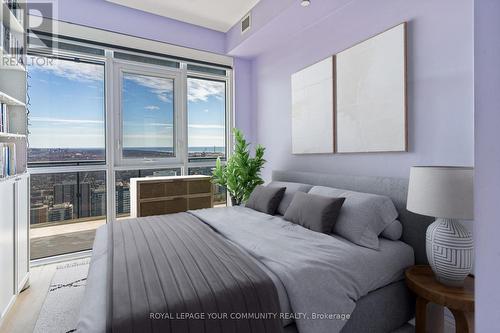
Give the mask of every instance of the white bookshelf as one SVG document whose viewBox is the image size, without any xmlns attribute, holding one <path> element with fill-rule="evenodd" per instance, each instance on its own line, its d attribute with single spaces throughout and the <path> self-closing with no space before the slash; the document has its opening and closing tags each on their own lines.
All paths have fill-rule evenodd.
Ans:
<svg viewBox="0 0 500 333">
<path fill-rule="evenodd" d="M 8 29 L 2 29 L 0 44 L 0 103 L 7 105 L 7 115 L 9 126 L 8 130 L 0 132 L 0 143 L 7 143 L 15 145 L 16 164 L 16 174 L 24 174 L 27 169 L 27 150 L 28 146 L 27 137 L 27 108 L 26 104 L 27 86 L 27 74 L 23 65 L 16 61 L 21 57 L 26 60 L 25 55 L 12 56 L 3 48 L 5 35 L 9 32 L 11 40 L 14 38 L 21 43 L 26 51 L 26 36 L 24 27 L 18 20 L 8 6 L 5 0 L 1 0 L 0 13 L 0 23 Z M 23 22 L 27 21 L 23 18 Z"/>
<path fill-rule="evenodd" d="M 8 95 L 6 93 L 0 92 L 0 103 L 2 103 L 13 106 L 21 106 L 25 107 L 26 105 L 25 103 L 20 101 L 15 98 Z"/>
<path fill-rule="evenodd" d="M 5 0 L 1 0 L 2 2 L 3 18 L 4 22 L 8 24 L 9 27 L 12 31 L 21 35 L 23 35 L 25 31 L 24 27 L 22 25 L 12 12 L 8 7 L 7 3 Z"/>
<path fill-rule="evenodd" d="M 14 144 L 16 159 L 16 173 L 0 179 L 0 211 L 3 215 L 0 219 L 0 244 L 0 315 L 0 323 L 15 301 L 17 296 L 29 283 L 29 175 L 27 171 L 27 151 L 28 147 L 27 132 L 27 107 L 26 103 L 27 89 L 27 73 L 24 65 L 10 61 L 5 61 L 12 58 L 8 51 L 3 48 L 6 29 L 1 29 L 0 34 L 0 103 L 7 105 L 7 115 L 9 126 L 7 130 L 0 132 L 0 143 Z M 26 50 L 26 34 L 23 26 L 9 8 L 5 0 L 0 0 L 0 24 L 8 28 L 8 32 L 23 45 L 23 49 Z M 26 55 L 15 55 L 15 59 L 22 58 L 26 64 Z M 26 14 L 22 22 L 26 22 Z"/>
</svg>

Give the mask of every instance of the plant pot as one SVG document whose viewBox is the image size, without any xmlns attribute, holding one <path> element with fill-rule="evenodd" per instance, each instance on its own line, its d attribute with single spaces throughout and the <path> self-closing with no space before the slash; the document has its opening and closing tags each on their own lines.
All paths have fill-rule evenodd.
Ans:
<svg viewBox="0 0 500 333">
<path fill-rule="evenodd" d="M 232 196 L 230 196 L 231 201 L 231 205 L 234 206 L 238 206 L 241 204 Z"/>
</svg>

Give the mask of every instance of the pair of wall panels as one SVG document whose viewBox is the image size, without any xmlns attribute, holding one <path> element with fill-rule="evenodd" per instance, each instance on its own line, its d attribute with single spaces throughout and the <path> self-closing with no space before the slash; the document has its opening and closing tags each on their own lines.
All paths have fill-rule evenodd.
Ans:
<svg viewBox="0 0 500 333">
<path fill-rule="evenodd" d="M 406 26 L 404 23 L 304 69 L 292 75 L 292 149 L 294 154 L 384 152 L 407 151 L 406 59 Z"/>
</svg>

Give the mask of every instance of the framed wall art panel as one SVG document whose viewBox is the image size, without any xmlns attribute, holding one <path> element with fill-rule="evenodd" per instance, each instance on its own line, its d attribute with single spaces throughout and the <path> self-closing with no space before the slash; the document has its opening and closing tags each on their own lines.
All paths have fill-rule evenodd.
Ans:
<svg viewBox="0 0 500 333">
<path fill-rule="evenodd" d="M 291 79 L 292 91 L 292 154 L 306 154 L 333 153 L 335 145 L 334 142 L 334 113 L 333 109 L 334 105 L 333 95 L 334 89 L 333 66 L 333 58 L 329 57 L 292 75 Z"/>
<path fill-rule="evenodd" d="M 335 95 L 336 151 L 340 153 L 379 152 L 390 152 L 407 151 L 407 116 L 406 71 L 406 23 L 403 23 L 337 54 L 335 58 L 335 70 L 336 74 Z"/>
</svg>

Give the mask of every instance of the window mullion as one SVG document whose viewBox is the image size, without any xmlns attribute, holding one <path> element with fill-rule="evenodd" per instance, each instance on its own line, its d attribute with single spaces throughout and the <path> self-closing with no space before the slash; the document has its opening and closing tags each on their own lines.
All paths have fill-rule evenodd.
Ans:
<svg viewBox="0 0 500 333">
<path fill-rule="evenodd" d="M 180 102 L 181 122 L 182 126 L 180 131 L 181 137 L 178 141 L 178 145 L 182 150 L 183 175 L 188 175 L 188 157 L 189 153 L 188 146 L 188 131 L 187 100 L 188 96 L 187 83 L 187 67 L 186 63 L 182 63 L 181 66 L 181 103 Z"/>
</svg>

